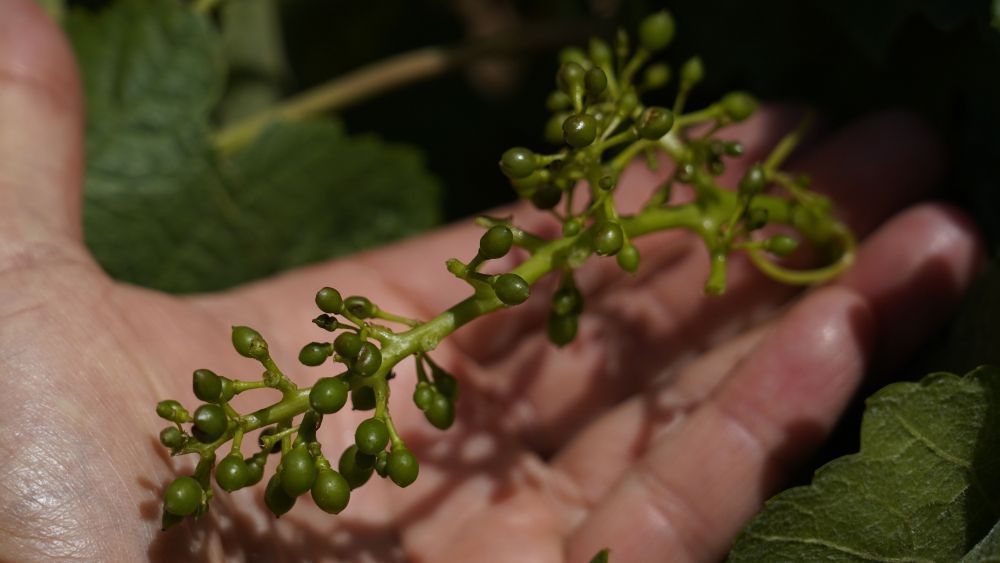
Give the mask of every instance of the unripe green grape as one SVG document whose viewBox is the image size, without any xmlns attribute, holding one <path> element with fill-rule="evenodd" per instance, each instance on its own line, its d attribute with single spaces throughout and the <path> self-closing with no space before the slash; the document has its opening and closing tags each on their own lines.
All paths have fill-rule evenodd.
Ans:
<svg viewBox="0 0 1000 563">
<path fill-rule="evenodd" d="M 284 490 L 282 486 L 280 473 L 275 473 L 269 480 L 266 486 L 264 497 L 265 503 L 268 509 L 277 517 L 279 517 L 291 510 L 296 501 L 296 497 L 288 495 Z"/>
<path fill-rule="evenodd" d="M 558 315 L 579 315 L 583 309 L 583 301 L 582 296 L 578 290 L 572 286 L 565 286 L 558 289 L 553 296 L 552 305 L 552 311 Z"/>
<path fill-rule="evenodd" d="M 301 363 L 307 366 L 318 366 L 325 362 L 327 358 L 331 356 L 333 352 L 332 345 L 328 343 L 312 342 L 305 345 L 299 352 L 298 358 Z"/>
<path fill-rule="evenodd" d="M 320 379 L 315 383 L 310 391 L 309 400 L 311 408 L 322 414 L 331 414 L 340 410 L 346 403 L 350 389 L 348 383 L 341 378 L 331 377 L 326 377 Z"/>
<path fill-rule="evenodd" d="M 340 326 L 336 318 L 328 314 L 321 314 L 312 320 L 313 323 L 324 330 L 331 332 L 335 331 Z"/>
<path fill-rule="evenodd" d="M 522 147 L 514 147 L 505 151 L 502 155 L 499 163 L 502 172 L 508 177 L 514 179 L 528 178 L 537 168 L 537 155 L 529 149 Z"/>
<path fill-rule="evenodd" d="M 459 389 L 457 379 L 452 375 L 444 370 L 435 368 L 434 371 L 434 386 L 438 392 L 444 395 L 453 401 L 457 400 Z"/>
<path fill-rule="evenodd" d="M 578 234 L 582 229 L 582 221 L 577 218 L 573 218 L 566 221 L 563 225 L 562 232 L 563 236 L 568 237 L 574 236 Z"/>
<path fill-rule="evenodd" d="M 767 209 L 761 208 L 752 208 L 748 210 L 744 224 L 746 229 L 750 231 L 757 230 L 764 227 L 767 223 L 769 216 Z"/>
<path fill-rule="evenodd" d="M 605 90 L 607 88 L 608 82 L 607 76 L 604 71 L 597 67 L 593 67 L 586 72 L 585 79 L 585 85 L 588 95 L 594 98 L 599 97 Z"/>
<path fill-rule="evenodd" d="M 554 208 L 561 200 L 563 193 L 560 189 L 552 184 L 547 183 L 542 185 L 532 194 L 531 199 L 533 205 L 540 210 L 546 210 Z"/>
<path fill-rule="evenodd" d="M 220 487 L 228 492 L 232 492 L 241 488 L 247 485 L 250 479 L 250 470 L 243 458 L 237 453 L 231 453 L 224 458 L 217 466 L 215 472 L 216 481 Z"/>
<path fill-rule="evenodd" d="M 637 272 L 640 262 L 640 256 L 637 248 L 631 244 L 625 244 L 616 256 L 616 260 L 619 266 L 625 271 L 633 274 Z"/>
<path fill-rule="evenodd" d="M 435 394 L 434 388 L 428 382 L 419 382 L 415 388 L 413 395 L 414 404 L 422 411 L 426 411 L 429 407 Z"/>
<path fill-rule="evenodd" d="M 508 273 L 499 275 L 492 286 L 498 299 L 506 305 L 512 306 L 520 304 L 527 300 L 530 295 L 530 287 L 525 280 L 516 274 Z"/>
<path fill-rule="evenodd" d="M 370 342 L 365 341 L 362 344 L 357 357 L 351 367 L 352 371 L 362 377 L 367 377 L 376 373 L 381 366 L 382 362 L 382 356 L 381 352 L 377 346 Z"/>
<path fill-rule="evenodd" d="M 159 434 L 159 440 L 163 446 L 173 449 L 178 448 L 184 443 L 184 437 L 182 432 L 176 427 L 172 426 L 169 426 L 162 429 Z"/>
<path fill-rule="evenodd" d="M 620 225 L 616 222 L 612 221 L 608 221 L 598 226 L 594 232 L 594 248 L 596 253 L 601 256 L 610 256 L 615 254 L 620 251 L 624 243 L 624 233 Z"/>
<path fill-rule="evenodd" d="M 344 304 L 345 309 L 355 316 L 361 319 L 365 319 L 374 316 L 376 308 L 375 307 L 368 298 L 361 296 L 351 296 L 345 299 Z"/>
<path fill-rule="evenodd" d="M 639 100 L 637 95 L 633 89 L 629 89 L 622 93 L 619 99 L 617 111 L 617 115 L 623 118 L 631 117 L 639 104 Z"/>
<path fill-rule="evenodd" d="M 561 65 L 557 75 L 557 87 L 571 98 L 582 93 L 584 85 L 586 70 L 577 62 L 566 62 Z"/>
<path fill-rule="evenodd" d="M 345 478 L 351 489 L 356 489 L 366 483 L 369 479 L 373 471 L 373 467 L 370 465 L 363 467 L 358 464 L 357 457 L 359 453 L 356 445 L 352 445 L 344 451 L 339 459 L 338 466 L 339 473 Z"/>
<path fill-rule="evenodd" d="M 385 478 L 388 474 L 387 468 L 388 460 L 388 453 L 385 451 L 381 451 L 375 456 L 375 460 L 374 467 L 376 473 L 381 477 Z"/>
<path fill-rule="evenodd" d="M 340 473 L 324 467 L 318 471 L 315 481 L 311 489 L 311 495 L 316 505 L 325 512 L 332 514 L 338 514 L 349 504 L 351 487 L 347 481 Z"/>
<path fill-rule="evenodd" d="M 543 135 L 545 140 L 551 144 L 556 145 L 563 145 L 564 141 L 563 131 L 562 127 L 563 123 L 570 113 L 566 112 L 560 112 L 554 114 L 547 120 Z"/>
<path fill-rule="evenodd" d="M 561 347 L 569 343 L 575 338 L 578 328 L 578 316 L 574 314 L 561 315 L 553 312 L 549 316 L 547 324 L 547 333 L 551 342 L 557 346 Z"/>
<path fill-rule="evenodd" d="M 157 415 L 166 420 L 179 423 L 187 421 L 188 416 L 187 411 L 183 408 L 179 402 L 171 399 L 172 400 L 164 400 L 157 403 L 156 410 Z"/>
<path fill-rule="evenodd" d="M 673 125 L 674 121 L 674 117 L 673 112 L 665 108 L 659 107 L 650 107 L 645 109 L 636 122 L 636 130 L 640 138 L 648 140 L 658 140 L 669 132 Z"/>
<path fill-rule="evenodd" d="M 704 65 L 700 57 L 695 56 L 689 59 L 682 65 L 681 72 L 681 80 L 682 84 L 689 88 L 700 82 L 704 77 Z"/>
<path fill-rule="evenodd" d="M 740 143 L 735 141 L 724 143 L 724 151 L 726 155 L 732 157 L 741 156 L 744 152 L 744 146 Z"/>
<path fill-rule="evenodd" d="M 646 17 L 640 24 L 638 33 L 639 43 L 643 48 L 650 52 L 657 52 L 662 50 L 668 46 L 673 39 L 675 32 L 675 23 L 673 18 L 670 13 L 665 10 L 662 10 Z"/>
<path fill-rule="evenodd" d="M 222 384 L 219 376 L 210 370 L 206 369 L 198 369 L 193 372 L 193 392 L 198 399 L 207 402 L 213 402 L 218 400 L 221 395 L 222 389 Z"/>
<path fill-rule="evenodd" d="M 510 250 L 513 244 L 513 233 L 507 226 L 501 225 L 497 225 L 492 227 L 483 234 L 480 240 L 479 254 L 484 258 L 489 259 L 496 259 L 505 256 Z"/>
<path fill-rule="evenodd" d="M 610 176 L 602 176 L 598 181 L 598 186 L 601 190 L 605 191 L 609 191 L 613 189 L 616 184 L 615 179 Z"/>
<path fill-rule="evenodd" d="M 325 313 L 332 314 L 338 314 L 342 312 L 344 307 L 344 303 L 341 294 L 336 289 L 329 287 L 325 287 L 318 291 L 315 297 L 315 302 L 319 309 Z"/>
<path fill-rule="evenodd" d="M 232 343 L 236 351 L 241 355 L 248 358 L 261 359 L 267 356 L 267 346 L 266 342 L 258 332 L 250 327 L 242 326 L 233 326 L 231 336 Z"/>
<path fill-rule="evenodd" d="M 582 148 L 592 144 L 596 137 L 597 133 L 597 125 L 596 121 L 592 116 L 585 114 L 575 114 L 569 116 L 563 123 L 563 132 L 566 143 L 575 148 Z"/>
<path fill-rule="evenodd" d="M 375 394 L 373 388 L 369 386 L 361 386 L 351 391 L 351 396 L 352 408 L 355 410 L 370 410 L 375 408 L 376 402 Z"/>
<path fill-rule="evenodd" d="M 728 118 L 735 122 L 743 121 L 753 114 L 756 109 L 758 104 L 755 98 L 745 92 L 737 91 L 726 94 L 719 103 Z"/>
<path fill-rule="evenodd" d="M 232 380 L 226 377 L 220 376 L 221 388 L 220 401 L 229 401 L 236 394 L 235 391 L 236 391 Z"/>
<path fill-rule="evenodd" d="M 610 47 L 607 42 L 602 39 L 594 37 L 590 39 L 588 46 L 588 51 L 590 59 L 596 66 L 600 67 L 611 68 L 613 55 Z"/>
<path fill-rule="evenodd" d="M 765 171 L 761 165 L 758 163 L 751 166 L 739 183 L 738 188 L 739 194 L 743 196 L 748 197 L 756 195 L 763 191 L 766 186 L 767 181 Z"/>
<path fill-rule="evenodd" d="M 642 86 L 647 89 L 657 89 L 665 86 L 669 81 L 671 77 L 671 71 L 669 66 L 665 63 L 655 63 L 646 68 L 643 75 Z"/>
<path fill-rule="evenodd" d="M 445 395 L 437 393 L 430 405 L 424 412 L 426 419 L 435 427 L 443 430 L 448 428 L 452 425 L 455 416 L 454 407 L 454 403 Z"/>
<path fill-rule="evenodd" d="M 255 485 L 261 481 L 264 474 L 265 466 L 265 456 L 253 456 L 244 460 L 248 469 L 247 480 L 244 486 L 249 487 Z"/>
<path fill-rule="evenodd" d="M 797 240 L 787 235 L 777 235 L 766 240 L 764 246 L 765 250 L 777 256 L 782 257 L 790 255 L 798 248 L 799 244 Z"/>
<path fill-rule="evenodd" d="M 406 448 L 400 447 L 392 449 L 388 456 L 387 463 L 387 470 L 389 478 L 399 487 L 404 488 L 413 483 L 417 478 L 419 471 L 419 464 L 417 458 Z"/>
<path fill-rule="evenodd" d="M 372 469 L 375 467 L 377 460 L 377 456 L 363 453 L 359 451 L 355 453 L 355 464 L 360 468 L 365 470 Z"/>
<path fill-rule="evenodd" d="M 380 451 L 384 450 L 389 441 L 389 437 L 388 430 L 384 422 L 380 419 L 374 417 L 361 422 L 357 428 L 355 434 L 355 442 L 359 452 L 371 455 L 375 455 Z"/>
<path fill-rule="evenodd" d="M 213 442 L 224 434 L 228 426 L 228 421 L 224 410 L 221 406 L 214 404 L 203 404 L 196 409 L 194 413 L 194 426 L 201 434 L 200 440 L 209 442 Z"/>
<path fill-rule="evenodd" d="M 363 342 L 359 335 L 353 332 L 343 332 L 335 338 L 333 345 L 337 354 L 347 359 L 352 361 L 357 358 L 362 346 Z"/>
<path fill-rule="evenodd" d="M 572 106 L 572 100 L 566 93 L 560 90 L 553 91 L 547 96 L 545 104 L 547 109 L 551 112 L 557 112 L 568 108 Z"/>
<path fill-rule="evenodd" d="M 315 481 L 317 471 L 314 457 L 309 453 L 307 445 L 303 443 L 295 447 L 281 459 L 281 488 L 289 497 L 296 497 L 310 490 Z"/>
<path fill-rule="evenodd" d="M 564 64 L 571 63 L 582 65 L 587 62 L 586 55 L 583 50 L 577 47 L 571 46 L 563 48 L 559 53 L 558 58 L 559 62 Z"/>
<path fill-rule="evenodd" d="M 200 507 L 202 500 L 203 490 L 197 481 L 193 478 L 189 476 L 182 476 L 170 483 L 166 489 L 164 495 L 164 507 L 166 511 L 176 516 L 187 516 L 192 514 Z"/>
</svg>

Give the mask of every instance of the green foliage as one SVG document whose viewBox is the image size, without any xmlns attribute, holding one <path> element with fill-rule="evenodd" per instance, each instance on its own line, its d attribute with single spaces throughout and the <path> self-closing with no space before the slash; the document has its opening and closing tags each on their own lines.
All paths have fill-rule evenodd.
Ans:
<svg viewBox="0 0 1000 563">
<path fill-rule="evenodd" d="M 895 383 L 869 397 L 861 433 L 861 452 L 837 459 L 817 471 L 812 485 L 790 489 L 774 497 L 738 539 L 729 558 L 733 561 L 817 560 L 982 561 L 1000 558 L 1000 545 L 995 528 L 1000 517 L 1000 482 L 996 475 L 1000 464 L 1000 369 L 982 367 L 962 377 L 946 373 L 934 373 L 918 383 Z"/>
<path fill-rule="evenodd" d="M 349 138 L 335 122 L 281 123 L 267 129 L 252 144 L 233 154 L 221 155 L 213 148 L 209 117 L 221 94 L 226 67 L 219 34 L 205 19 L 179 3 L 166 0 L 120 0 L 96 16 L 76 11 L 65 24 L 81 67 L 87 100 L 87 171 L 84 214 L 86 241 L 104 269 L 119 279 L 156 288 L 184 292 L 220 289 L 285 269 L 415 233 L 438 222 L 438 185 L 422 166 L 421 157 L 412 149 L 390 145 L 369 137 Z"/>
</svg>

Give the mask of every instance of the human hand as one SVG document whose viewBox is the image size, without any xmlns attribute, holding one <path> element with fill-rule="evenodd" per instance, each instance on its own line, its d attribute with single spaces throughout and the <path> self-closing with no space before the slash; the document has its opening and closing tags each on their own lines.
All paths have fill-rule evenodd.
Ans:
<svg viewBox="0 0 1000 563">
<path fill-rule="evenodd" d="M 586 561 L 601 547 L 611 546 L 614 562 L 720 559 L 739 530 L 832 426 L 869 366 L 887 367 L 904 356 L 942 320 L 970 280 L 982 253 L 976 235 L 959 213 L 939 205 L 918 205 L 892 215 L 930 190 L 939 175 L 939 149 L 919 125 L 897 114 L 870 118 L 815 142 L 796 161 L 834 201 L 864 240 L 854 269 L 833 284 L 804 294 L 766 280 L 744 261 L 733 260 L 725 297 L 701 298 L 708 258 L 696 239 L 678 231 L 638 241 L 644 262 L 636 278 L 625 277 L 610 259 L 589 265 L 578 278 L 588 300 L 577 341 L 560 350 L 545 342 L 545 290 L 526 304 L 475 322 L 445 341 L 435 356 L 463 382 L 457 423 L 444 433 L 429 426 L 408 399 L 415 374 L 401 364 L 392 401 L 394 420 L 421 463 L 421 477 L 405 491 L 377 480 L 358 490 L 344 514 L 330 517 L 305 501 L 277 522 L 264 511 L 259 486 L 214 498 L 208 517 L 159 532 L 161 490 L 187 463 L 169 458 L 154 437 L 163 424 L 152 411 L 156 401 L 173 396 L 191 404 L 190 371 L 204 366 L 228 376 L 256 375 L 256 367 L 230 350 L 229 325 L 247 324 L 262 330 L 278 363 L 291 366 L 299 346 L 315 338 L 313 294 L 325 284 L 368 296 L 388 310 L 423 319 L 464 296 L 468 288 L 443 271 L 446 257 L 474 254 L 480 231 L 467 223 L 347 260 L 300 270 L 223 294 L 178 298 L 113 282 L 100 271 L 80 241 L 81 99 L 71 55 L 57 31 L 30 1 L 0 0 L 0 372 L 4 386 L 0 409 L 0 560 L 68 559 L 121 561 L 214 559 L 392 561 Z M 747 143 L 747 161 L 764 154 L 788 126 L 788 112 L 768 111 L 732 132 Z M 348 445 L 360 413 L 340 413 L 325 420 L 320 439 L 332 449 Z M 635 167 L 622 182 L 624 199 L 636 198 L 653 184 L 652 174 Z M 544 216 L 516 207 L 519 222 L 545 230 Z M 302 367 L 289 373 L 302 385 L 329 373 Z"/>
</svg>

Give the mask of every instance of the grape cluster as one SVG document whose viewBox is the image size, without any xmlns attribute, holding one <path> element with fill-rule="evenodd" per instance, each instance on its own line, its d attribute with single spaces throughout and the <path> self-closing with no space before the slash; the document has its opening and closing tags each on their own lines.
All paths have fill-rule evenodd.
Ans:
<svg viewBox="0 0 1000 563">
<path fill-rule="evenodd" d="M 731 92 L 706 108 L 685 112 L 687 96 L 705 75 L 704 63 L 696 56 L 685 61 L 677 73 L 675 96 L 670 107 L 644 104 L 640 96 L 658 93 L 673 84 L 674 70 L 654 57 L 671 43 L 675 33 L 674 19 L 664 10 L 643 20 L 634 49 L 623 30 L 610 42 L 594 38 L 585 49 L 565 49 L 547 105 L 553 114 L 544 132 L 558 148 L 546 155 L 520 146 L 503 152 L 498 165 L 520 196 L 561 223 L 560 234 L 550 239 L 517 227 L 509 218 L 481 217 L 476 221 L 486 229 L 471 260 L 448 259 L 447 271 L 469 285 L 473 294 L 427 321 L 418 321 L 387 312 L 362 295 L 343 298 L 338 290 L 324 286 L 314 297 L 321 314 L 311 321 L 331 338 L 305 344 L 297 358 L 306 367 L 337 366 L 332 375 L 321 377 L 309 388 L 300 388 L 278 368 L 263 337 L 251 327 L 235 326 L 231 335 L 236 353 L 260 363 L 264 370 L 258 380 L 235 380 L 201 368 L 192 375 L 193 392 L 201 403 L 191 414 L 176 400 L 160 401 L 155 412 L 173 424 L 161 430 L 160 441 L 173 455 L 198 454 L 199 461 L 193 475 L 176 478 L 164 491 L 164 529 L 187 517 L 204 515 L 213 494 L 211 475 L 222 490 L 231 492 L 263 481 L 268 456 L 281 456 L 263 492 L 266 505 L 277 517 L 289 511 L 307 491 L 322 510 L 336 515 L 349 505 L 351 491 L 366 484 L 374 473 L 404 488 L 416 481 L 420 464 L 396 430 L 388 406 L 393 369 L 406 358 L 413 357 L 417 381 L 411 399 L 432 426 L 444 430 L 455 422 L 459 382 L 428 355 L 444 338 L 468 322 L 502 308 L 519 305 L 530 299 L 532 285 L 550 272 L 558 276 L 558 286 L 549 302 L 547 336 L 557 346 L 568 346 L 577 336 L 585 301 L 574 272 L 593 257 L 613 257 L 620 269 L 634 275 L 641 264 L 634 238 L 667 229 L 687 229 L 702 239 L 711 259 L 705 293 L 715 295 L 725 291 L 727 258 L 742 251 L 762 273 L 785 283 L 806 284 L 828 280 L 850 266 L 855 242 L 849 230 L 833 217 L 829 200 L 810 190 L 810 178 L 781 171 L 781 165 L 802 137 L 807 122 L 784 138 L 765 160 L 751 164 L 731 189 L 718 183 L 730 160 L 745 153 L 740 142 L 719 138 L 726 127 L 751 117 L 758 103 L 745 92 Z M 660 153 L 672 160 L 672 171 L 661 185 L 654 187 L 640 212 L 623 215 L 616 206 L 615 197 L 624 168 L 641 155 L 652 168 L 660 166 Z M 316 435 L 324 417 L 345 409 L 349 399 L 352 410 L 372 412 L 356 429 L 353 442 L 343 449 L 334 469 Z M 230 403 L 237 394 L 261 388 L 279 390 L 282 399 L 256 411 L 240 415 Z M 795 254 L 803 240 L 828 260 L 814 269 L 794 270 L 782 259 Z M 516 246 L 526 257 L 511 271 L 483 272 L 488 262 L 508 256 Z M 257 452 L 244 454 L 244 436 L 257 431 Z M 675 204 L 673 194 L 682 185 L 694 199 Z M 216 451 L 227 443 L 230 448 L 220 460 Z"/>
</svg>

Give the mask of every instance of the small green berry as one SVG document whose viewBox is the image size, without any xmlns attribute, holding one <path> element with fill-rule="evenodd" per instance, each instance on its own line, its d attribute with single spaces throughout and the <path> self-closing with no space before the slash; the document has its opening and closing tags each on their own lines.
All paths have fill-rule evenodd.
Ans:
<svg viewBox="0 0 1000 563">
<path fill-rule="evenodd" d="M 257 359 L 264 359 L 267 355 L 267 346 L 266 342 L 258 332 L 250 327 L 242 326 L 232 326 L 231 340 L 234 347 L 239 354 L 245 357 Z"/>
<path fill-rule="evenodd" d="M 312 320 L 312 322 L 321 328 L 329 332 L 333 332 L 340 326 L 336 318 L 328 314 L 321 314 Z"/>
<path fill-rule="evenodd" d="M 639 104 L 639 100 L 636 92 L 632 89 L 628 89 L 620 95 L 616 113 L 619 117 L 624 118 L 631 117 Z"/>
<path fill-rule="evenodd" d="M 491 228 L 484 233 L 480 240 L 480 246 L 479 253 L 483 258 L 490 259 L 496 259 L 505 256 L 510 250 L 513 244 L 513 232 L 506 226 L 502 225 L 498 225 Z"/>
<path fill-rule="evenodd" d="M 744 224 L 747 230 L 752 231 L 757 230 L 764 227 L 767 223 L 769 216 L 767 209 L 761 208 L 750 208 L 747 213 Z"/>
<path fill-rule="evenodd" d="M 545 141 L 551 144 L 560 146 L 564 143 L 564 139 L 562 127 L 564 121 L 570 114 L 567 112 L 560 112 L 552 115 L 546 122 L 543 135 Z"/>
<path fill-rule="evenodd" d="M 586 72 L 585 79 L 585 85 L 588 95 L 594 98 L 599 97 L 605 90 L 607 88 L 608 82 L 607 76 L 604 71 L 597 67 L 593 67 Z"/>
<path fill-rule="evenodd" d="M 530 295 L 530 287 L 526 281 L 517 274 L 505 273 L 497 277 L 493 284 L 493 288 L 498 299 L 505 304 L 511 306 L 520 304 L 527 300 Z"/>
<path fill-rule="evenodd" d="M 767 182 L 766 175 L 763 166 L 758 163 L 753 165 L 749 168 L 744 176 L 740 181 L 738 187 L 738 191 L 741 196 L 747 197 L 751 197 L 762 192 L 766 186 Z"/>
<path fill-rule="evenodd" d="M 315 481 L 317 472 L 315 460 L 309 452 L 307 445 L 303 443 L 295 447 L 281 459 L 281 487 L 286 494 L 291 497 L 296 497 L 311 489 Z"/>
<path fill-rule="evenodd" d="M 317 412 L 323 414 L 331 414 L 340 410 L 346 403 L 350 389 L 348 383 L 341 378 L 333 377 L 326 377 L 320 379 L 315 383 L 310 391 L 309 400 L 311 408 Z"/>
<path fill-rule="evenodd" d="M 446 395 L 436 393 L 430 406 L 424 412 L 426 419 L 435 427 L 443 430 L 449 428 L 455 419 L 454 404 Z"/>
<path fill-rule="evenodd" d="M 193 390 L 196 397 L 200 400 L 207 402 L 214 402 L 218 400 L 222 393 L 222 382 L 218 375 L 207 369 L 198 369 L 193 372 Z"/>
<path fill-rule="evenodd" d="M 546 210 L 554 208 L 560 201 L 563 195 L 562 190 L 552 184 L 547 183 L 540 186 L 531 196 L 531 200 L 534 206 L 541 210 Z"/>
<path fill-rule="evenodd" d="M 784 257 L 793 253 L 799 247 L 799 242 L 795 239 L 786 235 L 777 235 L 766 240 L 764 246 L 765 250 L 779 257 Z"/>
<path fill-rule="evenodd" d="M 624 243 L 624 233 L 620 225 L 617 222 L 609 221 L 598 226 L 594 232 L 594 249 L 597 254 L 603 256 L 610 256 L 615 254 L 620 251 Z"/>
<path fill-rule="evenodd" d="M 509 178 L 518 179 L 526 178 L 532 174 L 538 166 L 538 160 L 536 154 L 527 148 L 521 147 L 514 147 L 504 152 L 501 157 L 500 164 L 501 171 Z"/>
<path fill-rule="evenodd" d="M 571 46 L 561 49 L 558 55 L 558 59 L 560 63 L 569 63 L 584 64 L 586 61 L 586 54 L 578 47 Z"/>
<path fill-rule="evenodd" d="M 384 422 L 380 419 L 373 417 L 360 423 L 356 430 L 355 437 L 355 442 L 360 452 L 371 455 L 375 455 L 380 451 L 384 450 L 389 440 L 389 436 L 387 428 Z"/>
<path fill-rule="evenodd" d="M 157 415 L 166 420 L 178 423 L 187 422 L 189 419 L 189 415 L 179 402 L 171 399 L 172 400 L 164 400 L 159 402 L 156 407 L 156 411 Z"/>
<path fill-rule="evenodd" d="M 598 186 L 601 190 L 606 191 L 610 191 L 616 186 L 616 182 L 614 178 L 610 176 L 602 176 L 598 181 Z"/>
<path fill-rule="evenodd" d="M 221 389 L 220 400 L 223 401 L 229 401 L 236 393 L 235 387 L 233 381 L 228 378 L 220 376 Z"/>
<path fill-rule="evenodd" d="M 178 448 L 183 444 L 184 440 L 183 434 L 176 426 L 169 426 L 162 429 L 159 434 L 159 439 L 162 445 L 171 449 Z"/>
<path fill-rule="evenodd" d="M 578 218 L 573 218 L 566 221 L 563 226 L 562 232 L 564 237 L 569 237 L 577 235 L 582 229 L 582 221 Z"/>
<path fill-rule="evenodd" d="M 638 250 L 633 244 L 625 244 L 622 248 L 616 255 L 616 259 L 619 266 L 625 271 L 632 274 L 636 273 L 639 267 L 640 257 Z"/>
<path fill-rule="evenodd" d="M 247 480 L 244 486 L 249 487 L 255 485 L 261 481 L 264 474 L 266 457 L 256 455 L 244 460 L 248 469 Z"/>
<path fill-rule="evenodd" d="M 575 148 L 582 148 L 588 146 L 595 140 L 597 133 L 597 125 L 596 121 L 592 116 L 585 114 L 575 114 L 569 116 L 563 123 L 563 132 L 566 143 Z"/>
<path fill-rule="evenodd" d="M 675 23 L 673 18 L 669 12 L 662 10 L 646 17 L 640 24 L 638 33 L 639 43 L 643 48 L 650 52 L 657 52 L 662 50 L 668 46 L 673 39 L 675 32 Z"/>
<path fill-rule="evenodd" d="M 241 456 L 237 453 L 231 453 L 224 458 L 217 466 L 215 472 L 216 481 L 220 487 L 228 492 L 232 492 L 241 488 L 247 485 L 250 479 L 250 470 L 248 466 Z"/>
<path fill-rule="evenodd" d="M 187 516 L 192 514 L 198 509 L 202 502 L 203 490 L 197 481 L 193 478 L 189 476 L 183 476 L 176 479 L 167 486 L 164 495 L 164 507 L 166 511 L 176 516 Z"/>
<path fill-rule="evenodd" d="M 725 95 L 721 100 L 720 104 L 727 117 L 735 122 L 743 121 L 753 114 L 756 109 L 758 104 L 755 98 L 745 92 L 737 91 Z"/>
<path fill-rule="evenodd" d="M 388 456 L 387 463 L 387 470 L 389 478 L 399 487 L 404 488 L 413 483 L 417 478 L 419 471 L 419 464 L 417 458 L 406 448 L 401 447 L 392 449 Z"/>
<path fill-rule="evenodd" d="M 546 99 L 545 105 L 548 110 L 552 112 L 557 112 L 571 107 L 572 101 L 568 95 L 560 90 L 557 90 L 550 93 Z"/>
<path fill-rule="evenodd" d="M 459 389 L 457 379 L 449 373 L 441 369 L 434 368 L 434 386 L 437 391 L 453 401 L 457 400 Z"/>
<path fill-rule="evenodd" d="M 343 476 L 348 483 L 351 489 L 356 489 L 367 482 L 373 472 L 373 465 L 362 465 L 358 463 L 358 459 L 359 453 L 356 445 L 350 445 L 343 453 L 339 459 L 338 466 L 339 473 Z"/>
<path fill-rule="evenodd" d="M 695 56 L 689 59 L 682 65 L 681 72 L 681 81 L 684 86 L 689 88 L 700 82 L 704 77 L 704 65 L 700 57 Z"/>
<path fill-rule="evenodd" d="M 213 442 L 224 434 L 228 426 L 228 421 L 224 410 L 221 406 L 214 404 L 203 404 L 194 411 L 194 427 L 200 432 L 199 441 L 208 442 Z"/>
<path fill-rule="evenodd" d="M 593 64 L 599 67 L 610 67 L 612 63 L 612 52 L 610 47 L 607 42 L 602 39 L 594 37 L 589 40 L 588 49 L 589 56 Z"/>
<path fill-rule="evenodd" d="M 669 65 L 665 63 L 655 63 L 646 68 L 643 75 L 642 86 L 646 89 L 651 90 L 661 88 L 670 82 L 671 72 Z"/>
<path fill-rule="evenodd" d="M 636 131 L 640 138 L 648 140 L 658 140 L 669 132 L 673 125 L 674 121 L 674 117 L 673 112 L 665 108 L 659 107 L 649 107 L 643 111 L 636 123 Z"/>
<path fill-rule="evenodd" d="M 584 85 L 586 71 L 579 63 L 570 61 L 561 65 L 557 75 L 557 87 L 571 98 L 582 93 Z"/>
<path fill-rule="evenodd" d="M 388 474 L 387 468 L 388 460 L 388 453 L 385 451 L 381 451 L 375 456 L 375 460 L 374 467 L 376 473 L 381 477 L 385 478 Z"/>
<path fill-rule="evenodd" d="M 325 362 L 327 358 L 331 356 L 333 352 L 333 346 L 328 343 L 312 342 L 305 345 L 299 352 L 298 358 L 301 363 L 307 366 L 318 366 Z"/>
<path fill-rule="evenodd" d="M 338 290 L 330 287 L 325 287 L 318 291 L 315 297 L 315 302 L 318 308 L 325 313 L 330 314 L 338 314 L 342 312 L 344 307 L 344 302 Z"/>
<path fill-rule="evenodd" d="M 376 373 L 381 366 L 382 362 L 382 354 L 378 347 L 371 342 L 365 341 L 361 346 L 357 357 L 351 366 L 352 372 L 363 377 L 367 377 Z"/>
<path fill-rule="evenodd" d="M 319 470 L 311 490 L 311 495 L 316 505 L 325 512 L 332 514 L 338 514 L 349 504 L 351 487 L 348 482 L 340 473 L 325 467 Z"/>
<path fill-rule="evenodd" d="M 434 398 L 435 392 L 434 388 L 427 382 L 419 382 L 414 391 L 413 398 L 414 404 L 422 411 L 426 411 L 429 407 Z"/>
<path fill-rule="evenodd" d="M 359 335 L 353 332 L 343 332 L 334 339 L 334 349 L 337 354 L 351 361 L 355 360 L 360 352 L 363 342 Z"/>
<path fill-rule="evenodd" d="M 376 308 L 372 302 L 367 298 L 362 296 L 351 296 L 345 299 L 344 304 L 345 309 L 355 316 L 361 319 L 372 318 L 376 312 Z"/>
<path fill-rule="evenodd" d="M 291 510 L 296 501 L 296 497 L 288 495 L 284 490 L 281 483 L 282 481 L 280 473 L 275 473 L 270 479 L 267 484 L 264 495 L 265 504 L 272 513 L 277 517 L 279 517 Z"/>
<path fill-rule="evenodd" d="M 557 346 L 562 347 L 569 343 L 575 338 L 578 328 L 578 316 L 574 314 L 561 315 L 553 312 L 549 316 L 547 324 L 547 333 L 550 341 Z"/>
</svg>

